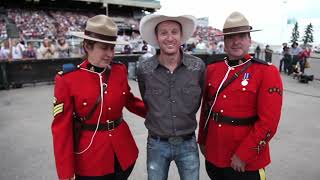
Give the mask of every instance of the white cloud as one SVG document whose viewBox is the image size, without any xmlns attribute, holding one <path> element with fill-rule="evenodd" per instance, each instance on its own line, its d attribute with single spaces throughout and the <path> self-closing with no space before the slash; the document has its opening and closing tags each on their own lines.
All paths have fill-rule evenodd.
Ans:
<svg viewBox="0 0 320 180">
<path fill-rule="evenodd" d="M 312 13 L 307 11 L 309 9 L 314 10 L 314 7 L 320 4 L 317 0 L 307 0 L 303 1 L 299 0 L 244 0 L 240 1 L 236 0 L 161 0 L 160 2 L 162 7 L 159 12 L 173 15 L 182 14 L 190 14 L 196 16 L 197 18 L 204 17 L 209 17 L 209 25 L 217 28 L 222 29 L 225 20 L 230 13 L 234 11 L 239 11 L 245 15 L 254 29 L 263 29 L 263 31 L 251 34 L 255 41 L 272 44 L 280 44 L 290 38 L 291 29 L 288 29 L 287 24 L 287 18 L 290 17 L 296 13 L 301 17 L 305 13 Z M 319 12 L 319 17 L 312 21 L 320 22 L 320 10 Z M 317 27 L 314 27 L 316 33 L 318 33 Z M 320 42 L 320 38 L 318 41 L 315 37 L 315 40 Z M 314 17 L 315 12 L 312 12 Z"/>
</svg>

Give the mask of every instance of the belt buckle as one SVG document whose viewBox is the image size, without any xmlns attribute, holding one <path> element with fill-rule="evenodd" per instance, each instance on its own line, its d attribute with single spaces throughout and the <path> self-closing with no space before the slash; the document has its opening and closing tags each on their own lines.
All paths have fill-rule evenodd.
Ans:
<svg viewBox="0 0 320 180">
<path fill-rule="evenodd" d="M 169 143 L 174 145 L 178 145 L 182 143 L 183 142 L 183 138 L 181 137 L 169 137 L 168 140 Z"/>
<path fill-rule="evenodd" d="M 114 121 L 107 120 L 107 130 L 110 131 L 114 130 L 115 126 Z"/>
</svg>

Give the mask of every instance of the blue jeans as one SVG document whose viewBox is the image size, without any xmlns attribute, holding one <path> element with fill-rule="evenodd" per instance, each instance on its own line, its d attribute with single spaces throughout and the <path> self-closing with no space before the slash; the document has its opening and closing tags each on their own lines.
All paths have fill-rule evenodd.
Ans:
<svg viewBox="0 0 320 180">
<path fill-rule="evenodd" d="M 168 173 L 171 161 L 175 161 L 181 180 L 199 180 L 199 168 L 200 164 L 199 157 L 198 146 L 194 135 L 191 139 L 185 140 L 179 143 L 170 143 L 169 141 L 165 141 L 148 137 L 147 144 L 147 162 L 148 180 L 167 180 L 168 176 Z"/>
</svg>

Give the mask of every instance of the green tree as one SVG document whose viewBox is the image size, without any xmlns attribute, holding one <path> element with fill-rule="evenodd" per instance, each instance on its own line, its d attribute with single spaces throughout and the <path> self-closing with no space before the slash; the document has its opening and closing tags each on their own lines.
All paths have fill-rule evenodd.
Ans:
<svg viewBox="0 0 320 180">
<path fill-rule="evenodd" d="M 297 42 L 299 38 L 298 23 L 299 22 L 296 22 L 292 31 L 291 42 L 294 43 L 292 42 Z"/>
<path fill-rule="evenodd" d="M 313 27 L 311 23 L 306 27 L 304 34 L 305 33 L 303 38 L 302 40 L 304 45 L 308 45 L 306 44 L 314 42 L 313 41 Z"/>
</svg>

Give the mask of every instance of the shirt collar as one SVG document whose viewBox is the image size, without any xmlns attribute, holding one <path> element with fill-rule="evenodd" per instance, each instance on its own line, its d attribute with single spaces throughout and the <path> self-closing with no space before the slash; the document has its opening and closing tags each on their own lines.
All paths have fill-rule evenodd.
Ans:
<svg viewBox="0 0 320 180">
<path fill-rule="evenodd" d="M 159 56 L 157 55 L 155 55 L 150 58 L 152 69 L 153 70 L 154 70 L 159 67 L 160 63 L 159 62 L 159 58 L 158 60 Z M 189 59 L 187 58 L 185 53 L 184 52 L 180 52 L 181 54 L 182 59 L 180 64 L 177 66 L 185 65 L 183 66 L 189 67 L 191 63 Z"/>
<path fill-rule="evenodd" d="M 93 68 L 94 66 L 87 60 L 89 59 L 85 59 L 80 65 L 80 68 L 85 69 L 89 71 L 95 72 L 94 68 Z M 108 67 L 103 69 L 101 72 L 97 72 L 97 73 L 101 73 L 108 69 L 111 70 L 111 65 L 108 65 Z"/>
</svg>

